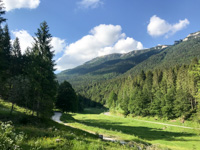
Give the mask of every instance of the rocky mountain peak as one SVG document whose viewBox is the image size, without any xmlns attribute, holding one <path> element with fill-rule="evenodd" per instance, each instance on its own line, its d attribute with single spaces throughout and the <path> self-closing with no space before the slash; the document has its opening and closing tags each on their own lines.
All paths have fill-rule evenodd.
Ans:
<svg viewBox="0 0 200 150">
<path fill-rule="evenodd" d="M 189 34 L 186 38 L 183 39 L 183 41 L 187 41 L 191 39 L 194 39 L 200 37 L 200 31 L 197 32 Z"/>
</svg>

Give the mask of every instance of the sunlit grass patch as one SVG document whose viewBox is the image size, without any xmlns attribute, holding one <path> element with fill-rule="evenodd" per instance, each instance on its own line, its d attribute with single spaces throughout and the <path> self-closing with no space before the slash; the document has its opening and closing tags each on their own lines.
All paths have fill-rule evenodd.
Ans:
<svg viewBox="0 0 200 150">
<path fill-rule="evenodd" d="M 15 130 L 15 134 L 23 133 L 24 137 L 23 141 L 18 145 L 24 150 L 119 150 L 117 149 L 124 150 L 135 149 L 135 148 L 127 146 L 122 145 L 118 143 L 106 142 L 101 140 L 97 135 L 91 134 L 82 130 L 77 129 L 66 126 L 55 122 L 50 119 L 46 118 L 38 118 L 30 113 L 25 109 L 21 107 L 16 106 L 14 111 L 12 115 L 10 113 L 11 103 L 5 102 L 2 100 L 0 100 L 0 122 L 11 121 L 13 122 L 13 127 Z M 73 121 L 72 118 L 74 117 L 67 118 Z"/>
<path fill-rule="evenodd" d="M 152 123 L 144 122 L 145 121 L 149 121 L 148 118 L 141 118 L 137 117 L 136 119 L 130 117 L 124 118 L 120 116 L 107 116 L 103 114 L 97 114 L 81 113 L 83 114 L 76 113 L 71 114 L 64 114 L 61 118 L 64 122 L 68 122 L 72 126 L 88 131 L 94 132 L 98 132 L 98 134 L 102 134 L 108 136 L 119 139 L 119 140 L 134 141 L 140 143 L 154 144 L 159 145 L 163 148 L 167 147 L 171 149 L 186 150 L 200 147 L 200 138 L 197 134 L 197 129 L 189 129 L 171 126 Z M 165 120 L 162 122 L 171 124 Z M 155 122 L 159 122 L 159 120 L 155 120 Z M 153 121 L 152 118 L 150 118 L 150 121 Z M 176 123 L 170 123 L 172 124 L 176 125 Z"/>
<path fill-rule="evenodd" d="M 0 113 L 1 111 L 4 112 L 10 112 L 12 105 L 12 103 L 8 102 L 3 101 L 5 100 L 0 99 Z M 13 111 L 14 114 L 19 113 L 25 113 L 27 115 L 32 115 L 32 111 L 28 109 L 26 109 L 22 107 L 20 107 L 16 105 L 14 105 L 14 113 Z"/>
</svg>

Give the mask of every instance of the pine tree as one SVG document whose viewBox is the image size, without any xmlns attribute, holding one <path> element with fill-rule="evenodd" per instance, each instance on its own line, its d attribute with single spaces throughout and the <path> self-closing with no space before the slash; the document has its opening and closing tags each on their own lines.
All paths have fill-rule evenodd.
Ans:
<svg viewBox="0 0 200 150">
<path fill-rule="evenodd" d="M 160 82 L 162 81 L 163 72 L 160 70 L 155 70 L 153 73 L 153 87 L 155 90 L 159 89 Z"/>
<path fill-rule="evenodd" d="M 170 119 L 174 117 L 173 110 L 174 106 L 173 105 L 175 97 L 175 88 L 172 88 L 168 89 L 166 94 L 165 94 L 163 99 L 161 103 L 161 104 L 162 109 L 161 107 L 162 116 L 165 118 Z"/>
<path fill-rule="evenodd" d="M 195 98 L 198 90 L 198 85 L 197 87 L 198 82 L 200 79 L 199 75 L 198 74 L 198 59 L 196 58 L 195 57 L 192 61 L 192 62 L 189 67 L 189 84 L 190 82 L 189 86 L 188 84 L 189 92 L 192 96 L 190 100 L 192 110 L 196 110 L 197 108 L 197 99 Z"/>
<path fill-rule="evenodd" d="M 152 104 L 153 100 L 152 88 L 153 82 L 153 73 L 150 71 L 148 71 L 146 75 L 145 83 L 143 88 L 144 94 L 147 95 L 145 96 L 149 98 L 146 100 L 149 100 L 145 103 L 148 103 L 150 101 Z"/>
<path fill-rule="evenodd" d="M 167 84 L 168 90 L 170 88 L 174 88 L 175 86 L 176 81 L 176 77 L 173 69 L 171 68 L 168 70 L 167 70 L 166 74 L 167 72 Z"/>
<path fill-rule="evenodd" d="M 151 115 L 156 116 L 157 116 L 161 117 L 162 113 L 161 115 L 161 104 L 163 97 L 164 97 L 162 92 L 161 92 L 159 88 L 154 94 L 153 104 L 152 102 L 150 110 Z"/>
<path fill-rule="evenodd" d="M 190 94 L 185 92 L 182 90 L 178 90 L 176 94 L 176 95 L 174 103 L 174 113 L 176 117 L 180 117 L 184 119 L 188 118 L 188 117 L 190 114 L 191 107 L 190 102 L 189 100 L 191 96 Z"/>
<path fill-rule="evenodd" d="M 74 90 L 69 82 L 65 81 L 59 85 L 56 101 L 56 107 L 60 109 L 64 112 L 77 112 L 78 110 L 78 99 Z"/>
<path fill-rule="evenodd" d="M 112 91 L 109 96 L 108 101 L 107 99 L 107 104 L 108 108 L 115 107 L 117 99 L 117 94 Z"/>
<path fill-rule="evenodd" d="M 30 55 L 30 59 L 31 63 L 29 64 L 30 68 L 28 72 L 30 81 L 32 85 L 31 86 L 35 95 L 33 99 L 34 104 L 33 109 L 35 109 L 37 113 L 38 117 L 40 115 L 44 116 L 50 115 L 51 111 L 53 107 L 53 104 L 55 100 L 56 90 L 56 84 L 54 70 L 55 72 L 54 67 L 55 65 L 53 59 L 54 54 L 53 53 L 52 48 L 50 44 L 52 35 L 49 32 L 49 28 L 46 22 L 40 23 L 40 27 L 35 35 L 34 42 L 32 50 L 29 55 Z"/>
<path fill-rule="evenodd" d="M 123 99 L 120 104 L 120 106 L 123 111 L 123 115 L 126 117 L 129 113 L 128 104 L 129 106 L 129 97 L 125 94 Z"/>
<path fill-rule="evenodd" d="M 23 62 L 22 57 L 21 50 L 19 40 L 17 37 L 13 43 L 12 49 L 11 52 L 11 64 L 13 65 L 10 65 L 10 69 L 11 75 L 12 77 L 17 76 L 21 74 L 22 74 L 22 60 Z"/>
<path fill-rule="evenodd" d="M 4 25 L 6 26 L 2 29 L 0 29 L 0 61 L 0 72 L 1 70 L 0 77 L 0 95 L 5 99 L 7 99 L 9 87 L 10 86 L 8 80 L 11 76 L 10 71 L 11 55 L 11 48 L 10 37 L 9 30 L 7 25 Z"/>
<path fill-rule="evenodd" d="M 199 60 L 198 64 L 195 65 L 192 72 L 194 76 L 196 81 L 197 81 L 197 88 L 198 90 L 195 97 L 197 101 L 196 104 L 197 102 L 198 106 L 197 108 L 199 113 L 200 113 L 200 62 Z"/>
<path fill-rule="evenodd" d="M 20 45 L 19 38 L 17 37 L 14 42 L 13 45 L 12 55 L 14 55 L 14 56 L 19 58 L 20 57 L 22 56 L 21 51 Z"/>
<path fill-rule="evenodd" d="M 128 107 L 129 110 L 131 114 L 134 114 L 135 112 L 135 107 L 138 105 L 135 104 L 137 95 L 138 95 L 138 91 L 139 91 L 138 87 L 135 87 L 132 92 L 131 94 L 130 101 Z"/>
<path fill-rule="evenodd" d="M 2 2 L 2 0 L 0 0 L 0 25 L 4 22 L 7 20 L 1 16 L 5 14 L 4 6 Z M 1 28 L 1 27 L 0 26 L 0 28 Z"/>
<path fill-rule="evenodd" d="M 23 95 L 22 94 L 23 92 L 22 87 L 24 86 L 23 84 L 22 67 L 22 58 L 21 51 L 20 47 L 19 40 L 17 37 L 13 44 L 11 51 L 11 56 L 10 61 L 11 59 L 10 66 L 10 79 L 9 77 L 10 87 L 8 97 L 9 100 L 12 104 L 11 111 L 11 115 L 13 110 L 14 109 L 14 105 L 17 104 L 22 103 L 22 99 Z"/>
<path fill-rule="evenodd" d="M 199 62 L 196 66 L 196 70 L 195 71 L 196 73 L 195 74 L 197 78 L 198 82 L 197 81 L 198 91 L 196 95 L 197 103 L 198 103 L 197 110 L 197 120 L 199 124 L 200 122 L 200 60 Z"/>
</svg>

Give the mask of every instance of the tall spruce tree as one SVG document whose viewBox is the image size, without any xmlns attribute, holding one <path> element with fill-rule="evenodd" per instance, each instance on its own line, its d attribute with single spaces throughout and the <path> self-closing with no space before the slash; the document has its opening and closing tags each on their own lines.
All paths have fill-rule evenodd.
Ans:
<svg viewBox="0 0 200 150">
<path fill-rule="evenodd" d="M 4 78 L 3 80 L 5 71 L 4 66 L 4 45 L 3 47 L 4 39 L 4 33 L 2 27 L 2 23 L 6 21 L 6 19 L 1 16 L 5 14 L 5 13 L 3 5 L 2 0 L 0 0 L 0 97 L 4 96 L 3 95 L 4 87 L 4 80 L 5 82 Z"/>
<path fill-rule="evenodd" d="M 5 25 L 3 29 L 1 29 L 0 46 L 0 71 L 1 69 L 0 78 L 0 84 L 1 82 L 0 89 L 0 95 L 5 99 L 9 98 L 8 97 L 8 93 L 10 86 L 9 79 L 11 76 L 10 70 L 11 56 L 11 49 L 10 36 L 9 32 L 8 25 Z"/>
<path fill-rule="evenodd" d="M 34 108 L 36 111 L 38 116 L 40 115 L 42 116 L 46 115 L 44 116 L 50 115 L 51 109 L 52 111 L 54 100 L 55 102 L 56 88 L 56 84 L 54 70 L 55 72 L 54 67 L 55 65 L 53 59 L 54 54 L 53 53 L 51 43 L 50 45 L 52 35 L 49 32 L 49 28 L 46 22 L 40 23 L 40 27 L 35 35 L 33 47 L 32 51 L 30 55 L 31 59 L 30 69 L 28 74 L 32 84 L 33 93 L 35 93 L 34 102 L 37 104 L 34 104 Z"/>
<path fill-rule="evenodd" d="M 25 80 L 26 82 L 25 76 L 23 76 L 23 63 L 21 51 L 19 40 L 17 37 L 13 43 L 11 51 L 10 74 L 10 76 L 9 81 L 11 86 L 9 90 L 8 98 L 11 103 L 12 103 L 11 112 L 12 114 L 13 109 L 15 104 L 22 105 L 24 100 L 24 99 L 22 98 L 26 96 L 24 95 L 28 93 L 25 93 L 26 89 L 25 87 L 27 86 Z"/>
<path fill-rule="evenodd" d="M 194 118 L 194 120 L 198 122 L 200 125 L 200 60 L 199 63 L 196 59 L 196 63 L 194 63 L 191 67 L 190 73 L 194 76 L 194 79 L 197 83 L 197 90 L 195 95 L 195 99 L 196 109 L 197 112 Z"/>
<path fill-rule="evenodd" d="M 17 37 L 13 43 L 12 49 L 11 52 L 11 61 L 12 65 L 10 66 L 11 74 L 12 77 L 17 76 L 21 74 L 22 74 L 22 57 L 20 45 L 19 40 Z"/>
<path fill-rule="evenodd" d="M 20 45 L 19 38 L 17 37 L 14 42 L 13 44 L 12 55 L 18 58 L 22 56 L 21 51 Z"/>
</svg>

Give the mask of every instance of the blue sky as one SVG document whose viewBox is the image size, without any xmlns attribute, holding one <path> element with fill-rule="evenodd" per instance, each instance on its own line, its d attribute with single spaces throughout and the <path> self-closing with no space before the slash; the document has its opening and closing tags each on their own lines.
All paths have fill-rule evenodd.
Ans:
<svg viewBox="0 0 200 150">
<path fill-rule="evenodd" d="M 8 20 L 7 21 L 13 40 L 17 35 L 20 39 L 22 51 L 28 46 L 31 46 L 32 37 L 42 21 L 46 20 L 50 28 L 50 33 L 53 35 L 52 44 L 56 53 L 55 59 L 57 63 L 57 67 L 58 71 L 75 67 L 93 58 L 112 53 L 124 53 L 136 49 L 140 49 L 153 47 L 159 44 L 173 44 L 174 41 L 185 37 L 190 33 L 195 32 L 200 30 L 200 10 L 199 8 L 200 4 L 199 0 L 127 0 L 20 0 L 3 0 L 5 4 L 7 12 L 5 16 Z"/>
</svg>

